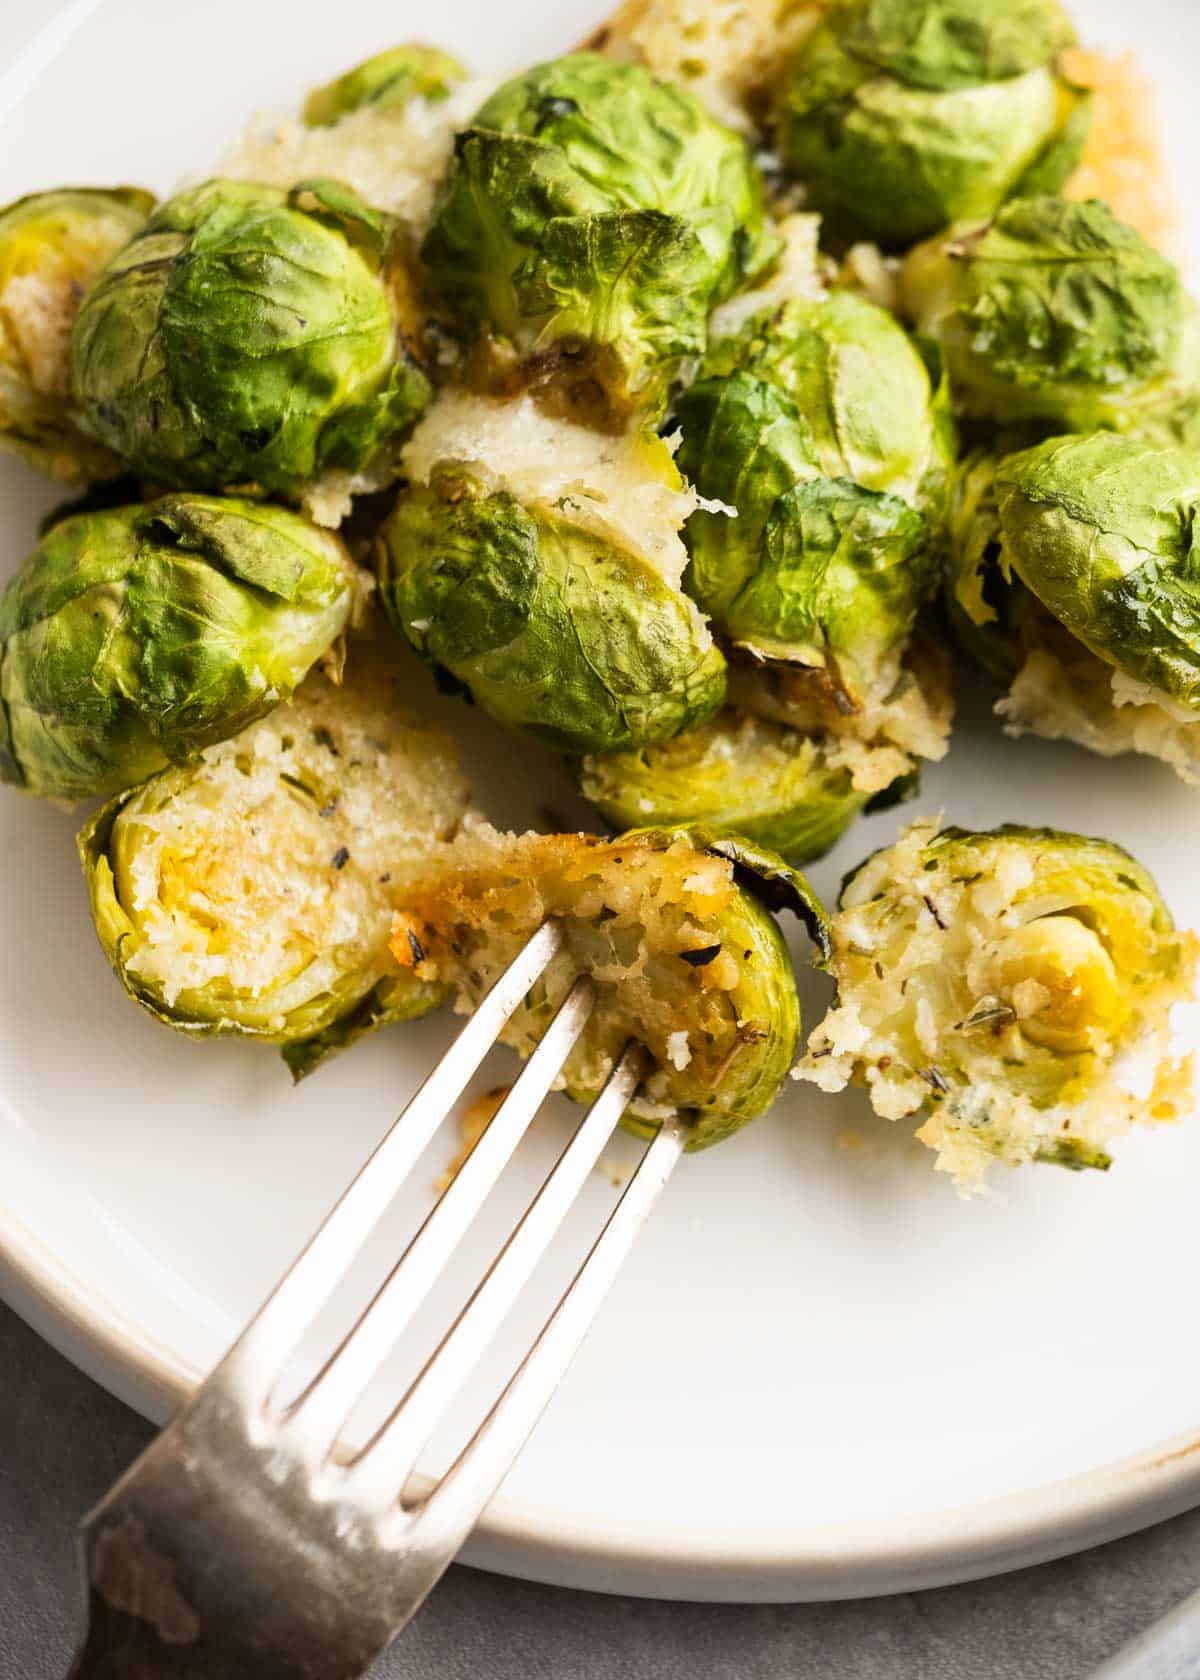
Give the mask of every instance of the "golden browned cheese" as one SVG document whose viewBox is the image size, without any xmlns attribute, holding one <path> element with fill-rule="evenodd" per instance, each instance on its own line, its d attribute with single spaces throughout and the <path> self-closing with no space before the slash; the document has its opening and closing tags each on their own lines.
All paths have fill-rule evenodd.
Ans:
<svg viewBox="0 0 1200 1680">
<path fill-rule="evenodd" d="M 1170 172 L 1162 149 L 1155 93 L 1131 54 L 1108 56 L 1078 47 L 1065 54 L 1064 69 L 1072 80 L 1094 91 L 1093 117 L 1081 164 L 1063 190 L 1072 199 L 1102 198 L 1119 218 L 1136 228 L 1152 245 L 1174 256 L 1179 234 L 1178 213 Z"/>
</svg>

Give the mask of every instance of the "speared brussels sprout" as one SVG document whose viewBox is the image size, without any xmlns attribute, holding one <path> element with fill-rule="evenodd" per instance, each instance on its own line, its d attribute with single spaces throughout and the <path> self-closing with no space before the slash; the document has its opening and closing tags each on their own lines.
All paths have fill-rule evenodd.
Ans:
<svg viewBox="0 0 1200 1680">
<path fill-rule="evenodd" d="M 837 236 L 875 240 L 889 248 L 909 245 L 962 218 L 986 216 L 1018 192 L 1055 192 L 1079 162 L 1090 118 L 1090 96 L 1072 85 L 1059 66 L 1059 56 L 1076 41 L 1073 28 L 1057 0 L 836 0 L 823 24 L 803 43 L 782 83 L 775 112 L 778 145 L 786 167 L 803 183 L 808 206 L 823 213 Z"/>
<path fill-rule="evenodd" d="M 159 1020 L 193 1036 L 239 1035 L 277 1043 L 296 1078 L 373 1027 L 422 1014 L 444 1001 L 446 989 L 423 981 L 390 959 L 390 911 L 404 879 L 456 831 L 467 801 L 453 746 L 441 732 L 406 717 L 383 650 L 355 635 L 342 687 L 321 672 L 310 675 L 293 699 L 242 733 L 205 751 L 198 763 L 165 771 L 108 804 L 82 829 L 79 846 L 100 941 L 125 991 Z"/>
<path fill-rule="evenodd" d="M 311 127 L 331 126 L 350 113 L 367 106 L 389 111 L 402 110 L 418 97 L 434 102 L 445 99 L 453 86 L 467 74 L 459 60 L 439 49 L 418 43 L 406 43 L 376 54 L 308 94 L 303 109 L 304 122 Z"/>
<path fill-rule="evenodd" d="M 1047 1161 L 1076 1168 L 1109 1166 L 1108 1144 L 1135 1123 L 1173 1120 L 1190 1107 L 1191 1063 L 1172 1058 L 1170 1008 L 1191 996 L 1198 948 L 1194 935 L 1179 934 L 1150 874 L 1126 852 L 1110 842 L 1052 830 L 1007 826 L 985 834 L 919 824 L 848 877 L 832 925 L 836 1005 L 812 1034 L 796 1075 L 833 1093 L 853 1083 L 867 1086 L 873 1108 L 886 1119 L 921 1118 L 918 1138 L 937 1153 L 937 1166 L 968 1190 L 978 1185 L 991 1162 Z"/>
<path fill-rule="evenodd" d="M 703 350 L 708 311 L 766 265 L 778 246 L 766 227 L 760 183 L 744 140 L 715 121 L 687 90 L 654 80 L 642 67 L 580 52 L 530 70 L 493 93 L 458 140 L 423 252 L 433 287 L 468 337 L 481 338 L 489 375 L 519 385 L 550 386 L 569 410 L 609 423 L 636 407 L 656 409 L 683 360 Z"/>
<path fill-rule="evenodd" d="M 962 224 L 909 254 L 901 273 L 901 301 L 921 333 L 937 341 L 945 356 L 956 403 L 965 414 L 1004 423 L 1043 419 L 1061 430 L 1134 429 L 1178 406 L 1200 376 L 1200 323 L 1175 266 L 1096 200 L 1082 203 L 1041 195 L 1010 202 L 989 222 Z"/>
<path fill-rule="evenodd" d="M 341 541 L 292 512 L 251 502 L 179 493 L 142 506 L 78 515 L 52 526 L 0 598 L 0 778 L 36 794 L 71 800 L 120 792 L 172 763 L 187 763 L 204 748 L 239 731 L 292 693 L 314 663 L 329 652 L 347 627 L 363 587 Z"/>
<path fill-rule="evenodd" d="M 483 827 L 462 836 L 408 889 L 393 940 L 393 953 L 423 980 L 453 986 L 461 1009 L 470 1010 L 547 915 L 556 919 L 566 941 L 501 1034 L 524 1057 L 531 1052 L 579 973 L 589 973 L 598 991 L 597 1006 L 564 1068 L 565 1090 L 576 1101 L 592 1100 L 631 1040 L 644 1046 L 651 1068 L 623 1123 L 640 1135 L 652 1135 L 665 1115 L 679 1111 L 694 1125 L 689 1147 L 700 1150 L 727 1137 L 770 1105 L 787 1075 L 798 1040 L 800 1016 L 791 961 L 778 926 L 765 906 L 790 909 L 803 919 L 819 948 L 825 948 L 824 914 L 804 879 L 775 856 L 743 842 L 711 840 L 700 830 L 636 831 L 609 842 L 588 835 L 504 835 Z"/>
<path fill-rule="evenodd" d="M 1014 683 L 1000 709 L 1015 730 L 1069 738 L 1107 755 L 1137 750 L 1170 762 L 1188 780 L 1200 779 L 1200 600 L 1193 574 L 1195 512 L 1200 501 L 1200 452 L 1103 431 L 1091 436 L 1052 439 L 994 463 L 983 456 L 972 461 L 960 506 L 948 584 L 951 615 L 965 643 L 997 677 Z"/>
<path fill-rule="evenodd" d="M 159 207 L 138 236 L 104 271 L 79 314 L 72 341 L 74 391 L 89 427 L 103 443 L 153 480 L 211 489 L 230 487 L 296 496 L 327 468 L 366 473 L 381 468 L 428 401 L 431 387 L 416 360 L 405 281 L 388 275 L 391 220 L 366 206 L 348 187 L 329 179 L 304 183 L 291 190 L 218 178 L 182 192 Z"/>
<path fill-rule="evenodd" d="M 137 232 L 154 206 L 153 195 L 134 187 L 105 189 L 67 188 L 28 195 L 0 210 L 0 446 L 15 450 L 35 465 L 63 479 L 111 477 L 121 469 L 110 453 L 80 429 L 71 396 L 69 341 L 80 303 L 101 269 Z"/>
<path fill-rule="evenodd" d="M 838 291 L 820 299 L 796 299 L 749 321 L 739 332 L 710 346 L 696 381 L 678 402 L 679 464 L 702 496 L 736 509 L 737 517 L 703 510 L 692 515 L 685 532 L 691 560 L 684 584 L 723 635 L 758 656 L 820 670 L 851 707 L 887 655 L 908 640 L 920 605 L 934 591 L 953 437 L 944 387 L 935 384 L 913 345 L 887 312 L 853 294 Z"/>
<path fill-rule="evenodd" d="M 651 433 L 611 438 L 543 416 L 531 400 L 506 404 L 447 392 L 415 434 L 403 460 L 412 481 L 382 529 L 376 548 L 377 574 L 385 610 L 425 660 L 448 676 L 496 720 L 569 753 L 614 750 L 668 737 L 714 713 L 725 695 L 725 663 L 698 611 L 678 585 L 686 555 L 676 533 L 696 500 L 684 491 L 667 446 Z"/>
</svg>

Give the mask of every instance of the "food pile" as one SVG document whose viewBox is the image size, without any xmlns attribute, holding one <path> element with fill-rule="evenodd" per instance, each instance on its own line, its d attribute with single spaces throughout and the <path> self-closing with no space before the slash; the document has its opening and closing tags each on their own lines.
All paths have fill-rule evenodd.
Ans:
<svg viewBox="0 0 1200 1680">
<path fill-rule="evenodd" d="M 630 0 L 586 47 L 489 86 L 432 46 L 393 47 L 308 94 L 298 119 L 257 119 L 216 173 L 161 200 L 130 186 L 40 191 L 0 211 L 0 443 L 76 488 L 0 598 L 0 777 L 44 799 L 97 802 L 78 839 L 100 942 L 128 995 L 176 1030 L 273 1042 L 297 1078 L 367 1031 L 449 1004 L 469 1011 L 544 917 L 559 920 L 565 945 L 505 1030 L 527 1056 L 579 971 L 593 976 L 600 1004 L 563 1073 L 568 1094 L 589 1101 L 631 1039 L 644 1046 L 647 1074 L 625 1122 L 643 1135 L 680 1112 L 703 1149 L 769 1108 L 790 1072 L 829 1091 L 862 1084 L 881 1116 L 914 1120 L 941 1168 L 970 1190 L 994 1161 L 1105 1168 L 1114 1136 L 1188 1111 L 1190 1068 L 1173 1053 L 1169 1011 L 1191 995 L 1197 957 L 1146 871 L 1113 843 L 1032 827 L 973 833 L 918 823 L 851 874 L 830 917 L 799 872 L 868 812 L 908 799 L 949 745 L 954 705 L 947 642 L 998 684 L 1004 728 L 1160 759 L 1200 784 L 1200 316 L 1163 244 L 1163 191 L 1134 73 L 1087 54 L 1055 0 Z M 598 821 L 596 834 L 502 834 L 472 805 L 450 738 L 424 718 L 397 653 L 403 644 L 498 725 L 567 760 Z M 775 913 L 799 915 L 838 996 L 804 1044 L 795 977 Z"/>
</svg>

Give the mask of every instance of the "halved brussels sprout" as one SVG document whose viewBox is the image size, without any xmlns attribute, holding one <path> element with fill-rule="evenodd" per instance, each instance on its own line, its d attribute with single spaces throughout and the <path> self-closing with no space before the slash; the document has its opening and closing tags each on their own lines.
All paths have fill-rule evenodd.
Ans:
<svg viewBox="0 0 1200 1680">
<path fill-rule="evenodd" d="M 950 698 L 940 660 L 923 649 L 866 718 L 841 715 L 785 669 L 734 665 L 730 672 L 730 691 L 748 708 L 728 706 L 707 722 L 668 741 L 618 753 L 590 755 L 581 762 L 580 790 L 613 827 L 696 825 L 717 836 L 742 836 L 799 865 L 819 857 L 834 846 L 861 812 L 888 808 L 917 792 L 920 758 L 941 758 L 948 742 Z"/>
<path fill-rule="evenodd" d="M 902 330 L 886 312 L 857 295 L 838 291 L 821 299 L 795 299 L 750 320 L 738 333 L 710 347 L 695 383 L 679 401 L 680 465 L 702 496 L 736 509 L 737 518 L 701 509 L 685 528 L 691 561 L 684 583 L 721 633 L 760 656 L 820 669 L 850 696 L 866 686 L 883 659 L 910 636 L 920 604 L 934 591 L 953 438 L 945 395 Z"/>
<path fill-rule="evenodd" d="M 717 835 L 741 835 L 799 864 L 827 852 L 872 797 L 856 789 L 849 768 L 830 762 L 824 741 L 728 706 L 708 722 L 665 742 L 612 754 L 592 755 L 582 760 L 580 790 L 615 830 L 641 825 L 701 824 Z"/>
<path fill-rule="evenodd" d="M 389 957 L 390 912 L 406 876 L 424 865 L 430 850 L 454 835 L 467 804 L 454 747 L 440 730 L 418 724 L 405 714 L 385 652 L 355 636 L 342 687 L 319 672 L 310 676 L 292 700 L 237 736 L 207 749 L 197 763 L 163 772 L 107 805 L 82 829 L 79 844 L 99 938 L 126 992 L 158 1019 L 193 1036 L 241 1035 L 279 1044 L 296 1078 L 325 1056 L 378 1025 L 419 1015 L 443 1002 L 446 988 L 424 982 Z"/>
<path fill-rule="evenodd" d="M 652 434 L 606 438 L 586 428 L 549 421 L 529 400 L 510 405 L 447 392 L 417 432 L 403 460 L 414 482 L 400 498 L 375 547 L 382 599 L 390 616 L 426 661 L 448 673 L 496 720 L 568 752 L 605 751 L 665 738 L 714 713 L 724 697 L 726 663 L 678 580 L 686 558 L 677 530 L 696 502 L 683 489 L 666 444 Z"/>
<path fill-rule="evenodd" d="M 63 479 L 111 477 L 121 469 L 111 454 L 80 429 L 71 396 L 69 339 L 81 301 L 102 268 L 137 232 L 154 206 L 154 195 L 132 187 L 107 189 L 67 188 L 28 195 L 0 210 L 0 446 L 15 450 L 35 465 Z"/>
<path fill-rule="evenodd" d="M 508 82 L 487 100 L 458 142 L 423 252 L 434 288 L 469 337 L 482 336 L 492 376 L 531 386 L 550 385 L 570 411 L 609 422 L 636 407 L 657 408 L 682 361 L 704 349 L 707 312 L 765 265 L 777 247 L 766 227 L 760 183 L 744 140 L 712 119 L 687 90 L 654 80 L 642 67 L 579 53 L 539 66 Z"/>
<path fill-rule="evenodd" d="M 1178 933 L 1150 874 L 1121 848 L 1106 841 L 1051 830 L 1009 827 L 981 834 L 920 823 L 849 876 L 832 922 L 836 1005 L 814 1032 L 796 1075 L 832 1092 L 863 1083 L 877 1113 L 888 1119 L 922 1118 L 917 1136 L 937 1153 L 937 1166 L 968 1190 L 978 1185 L 993 1159 L 1013 1166 L 1037 1159 L 1074 1167 L 1107 1167 L 1109 1142 L 1135 1123 L 1174 1120 L 1190 1106 L 1191 1063 L 1172 1059 L 1169 1009 L 1192 995 L 1198 947 L 1194 935 Z"/>
<path fill-rule="evenodd" d="M 1108 756 L 1135 750 L 1170 762 L 1186 780 L 1200 780 L 1200 603 L 1193 578 L 1196 510 L 1200 502 L 1200 452 L 1102 431 L 1092 436 L 1053 439 L 994 463 L 984 456 L 971 462 L 948 579 L 951 618 L 965 643 L 997 677 L 1014 685 L 999 709 L 1014 730 L 1068 738 Z"/>
<path fill-rule="evenodd" d="M 1045 420 L 1062 430 L 1131 429 L 1174 409 L 1200 376 L 1200 322 L 1174 266 L 1098 201 L 1079 203 L 1043 196 L 1013 200 L 989 222 L 961 224 L 909 254 L 900 275 L 902 304 L 921 332 L 937 341 L 945 355 L 956 404 L 966 414 L 1002 422 Z"/>
<path fill-rule="evenodd" d="M 251 502 L 179 493 L 142 506 L 75 515 L 53 526 L 0 597 L 0 778 L 38 794 L 70 800 L 113 794 L 235 733 L 285 699 L 345 631 L 363 588 L 342 542 L 292 512 Z"/>
<path fill-rule="evenodd" d="M 825 915 L 804 880 L 775 856 L 744 843 L 711 840 L 701 830 L 636 831 L 609 842 L 586 835 L 504 835 L 483 826 L 463 834 L 409 890 L 396 924 L 393 953 L 422 980 L 453 986 L 462 1011 L 475 1004 L 547 916 L 557 919 L 566 943 L 501 1033 L 524 1057 L 532 1051 L 579 972 L 589 973 L 598 991 L 597 1006 L 564 1068 L 565 1090 L 576 1101 L 592 1100 L 630 1040 L 644 1045 L 653 1066 L 623 1123 L 641 1135 L 651 1135 L 666 1115 L 678 1111 L 693 1123 L 692 1150 L 719 1142 L 771 1105 L 795 1056 L 800 1022 L 793 970 L 781 932 L 764 904 L 795 911 L 823 949 Z"/>
<path fill-rule="evenodd" d="M 464 66 L 448 52 L 418 43 L 407 43 L 379 52 L 328 83 L 309 92 L 303 110 L 305 124 L 314 127 L 331 126 L 346 115 L 367 106 L 383 110 L 400 110 L 419 97 L 433 102 L 447 98 L 450 88 L 467 76 Z"/>
<path fill-rule="evenodd" d="M 407 300 L 392 284 L 386 267 L 391 223 L 337 181 L 312 181 L 291 190 L 216 178 L 161 204 L 134 241 L 109 265 L 86 300 L 75 325 L 72 347 L 74 390 L 89 427 L 102 442 L 152 479 L 204 488 L 235 487 L 297 496 L 325 469 L 381 473 L 430 396 L 429 380 L 414 359 Z"/>
<path fill-rule="evenodd" d="M 824 213 L 836 235 L 876 240 L 887 247 L 904 247 L 963 217 L 986 216 L 1019 191 L 1053 192 L 1062 185 L 1079 161 L 1090 117 L 1090 98 L 1060 71 L 1059 56 L 1076 38 L 1058 0 L 836 0 L 825 21 L 800 48 L 780 89 L 775 112 L 778 142 L 786 167 L 802 181 L 809 206 Z"/>
</svg>

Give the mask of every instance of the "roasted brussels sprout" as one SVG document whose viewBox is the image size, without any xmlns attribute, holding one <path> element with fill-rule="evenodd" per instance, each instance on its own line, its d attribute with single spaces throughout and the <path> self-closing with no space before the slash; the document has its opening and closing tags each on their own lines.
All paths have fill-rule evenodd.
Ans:
<svg viewBox="0 0 1200 1680">
<path fill-rule="evenodd" d="M 79 312 L 72 343 L 74 391 L 89 426 L 99 440 L 153 480 L 202 488 L 235 487 L 296 496 L 326 468 L 367 473 L 381 468 L 427 402 L 431 386 L 404 339 L 409 322 L 386 272 L 390 223 L 337 181 L 314 181 L 288 191 L 258 184 L 216 179 L 179 194 L 159 207 L 136 238 L 105 270 Z"/>
<path fill-rule="evenodd" d="M 1191 995 L 1198 947 L 1194 935 L 1178 933 L 1151 875 L 1118 845 L 1052 830 L 1010 827 L 980 834 L 919 824 L 848 877 L 832 924 L 837 1003 L 815 1031 L 796 1074 L 830 1092 L 863 1083 L 881 1117 L 923 1119 L 918 1137 L 937 1153 L 937 1166 L 970 1190 L 996 1159 L 1011 1165 L 1037 1160 L 1075 1167 L 1107 1167 L 1109 1142 L 1136 1122 L 1174 1119 L 1189 1107 L 1191 1065 L 1172 1058 L 1169 1011 Z"/>
<path fill-rule="evenodd" d="M 134 187 L 107 189 L 68 188 L 29 195 L 0 210 L 0 446 L 15 450 L 35 465 L 63 479 L 111 477 L 121 469 L 112 455 L 80 429 L 71 397 L 69 342 L 80 303 L 99 271 L 135 235 L 154 205 L 154 196 Z"/>
<path fill-rule="evenodd" d="M 714 713 L 724 697 L 725 663 L 696 608 L 678 586 L 685 556 L 677 529 L 696 502 L 684 492 L 667 446 L 652 434 L 611 439 L 545 418 L 528 398 L 514 406 L 447 392 L 415 435 L 403 459 L 413 482 L 399 500 L 377 543 L 377 570 L 385 609 L 425 660 L 444 671 L 496 720 L 567 752 L 614 750 L 668 737 Z"/>
<path fill-rule="evenodd" d="M 178 493 L 143 506 L 77 515 L 53 526 L 0 597 L 0 779 L 40 794 L 69 800 L 117 793 L 172 763 L 186 763 L 206 747 L 232 735 L 285 699 L 346 629 L 362 587 L 341 541 L 291 512 L 250 502 Z"/>
<path fill-rule="evenodd" d="M 811 861 L 832 848 L 861 812 L 884 809 L 912 795 L 918 786 L 920 757 L 941 758 L 948 736 L 950 697 L 939 662 L 927 654 L 917 662 L 920 674 L 905 668 L 890 695 L 872 707 L 867 718 L 839 715 L 811 694 L 802 695 L 790 672 L 737 665 L 730 671 L 730 690 L 748 708 L 728 706 L 709 721 L 665 742 L 617 753 L 588 755 L 581 763 L 580 790 L 612 827 L 694 824 L 717 836 L 740 836 L 779 853 L 793 865 Z"/>
<path fill-rule="evenodd" d="M 699 510 L 685 528 L 691 562 L 684 583 L 721 633 L 758 656 L 820 669 L 853 700 L 889 653 L 908 639 L 921 603 L 935 590 L 952 439 L 945 395 L 902 330 L 884 310 L 848 292 L 792 301 L 747 322 L 737 334 L 713 344 L 677 409 L 682 438 L 678 461 L 701 495 L 738 514 Z"/>
<path fill-rule="evenodd" d="M 1200 611 L 1191 574 L 1196 512 L 1200 499 L 1200 451 L 1102 432 L 1051 440 L 994 462 L 979 456 L 970 463 L 961 497 L 947 590 L 952 619 L 966 645 L 995 676 L 1014 685 L 1000 709 L 1013 730 L 1070 738 L 1109 756 L 1135 750 L 1170 762 L 1187 780 L 1200 780 Z"/>
<path fill-rule="evenodd" d="M 406 43 L 372 56 L 330 82 L 311 91 L 304 102 L 304 122 L 311 127 L 331 126 L 350 113 L 369 106 L 384 110 L 401 110 L 417 97 L 436 102 L 446 98 L 451 87 L 466 77 L 466 71 L 458 60 L 442 50 L 417 43 Z"/>
<path fill-rule="evenodd" d="M 799 1008 L 790 958 L 777 925 L 763 904 L 790 908 L 804 919 L 814 940 L 824 946 L 824 915 L 806 882 L 778 858 L 742 842 L 710 841 L 702 831 L 636 831 L 609 842 L 585 835 L 505 835 L 483 827 L 461 836 L 407 892 L 393 941 L 393 954 L 422 980 L 453 986 L 461 1009 L 470 1010 L 547 915 L 557 919 L 566 942 L 503 1031 L 504 1041 L 528 1056 L 580 971 L 591 975 L 598 991 L 597 1007 L 564 1068 L 565 1090 L 576 1101 L 591 1101 L 631 1039 L 643 1045 L 653 1065 L 624 1121 L 631 1130 L 649 1136 L 668 1113 L 679 1111 L 694 1124 L 690 1147 L 698 1150 L 724 1139 L 771 1104 L 792 1063 L 799 1033 Z"/>
<path fill-rule="evenodd" d="M 849 769 L 830 761 L 824 741 L 728 706 L 713 719 L 668 741 L 618 753 L 591 755 L 582 761 L 580 790 L 615 830 L 642 824 L 701 824 L 717 835 L 742 835 L 798 864 L 820 856 L 836 841 L 872 797 L 855 789 Z"/>
<path fill-rule="evenodd" d="M 769 262 L 777 244 L 766 228 L 760 183 L 743 139 L 714 121 L 687 90 L 656 81 L 642 67 L 580 52 L 531 70 L 494 92 L 459 139 L 423 251 L 434 288 L 468 337 L 483 336 L 494 369 L 520 384 L 551 385 L 568 409 L 607 421 L 636 407 L 656 408 L 683 360 L 703 350 L 708 311 Z"/>
<path fill-rule="evenodd" d="M 452 744 L 438 730 L 416 724 L 404 714 L 385 655 L 357 635 L 351 642 L 345 683 L 338 687 L 324 673 L 312 673 L 292 700 L 234 738 L 207 749 L 196 764 L 164 771 L 109 804 L 83 828 L 79 844 L 100 941 L 126 991 L 160 1020 L 194 1036 L 242 1035 L 277 1043 L 297 1078 L 324 1057 L 377 1025 L 421 1014 L 443 1001 L 446 989 L 420 980 L 389 955 L 390 911 L 407 873 L 424 866 L 431 849 L 454 835 L 467 803 Z"/>
<path fill-rule="evenodd" d="M 798 50 L 778 96 L 775 113 L 778 142 L 786 167 L 802 181 L 809 206 L 825 214 L 833 231 L 843 237 L 873 239 L 888 247 L 905 247 L 962 218 L 988 215 L 1017 192 L 1053 192 L 1064 183 L 1080 158 L 1090 115 L 1088 95 L 1068 82 L 1057 61 L 1076 37 L 1057 0 L 836 0 L 825 21 Z"/>
<path fill-rule="evenodd" d="M 1175 267 L 1098 201 L 1075 203 L 1049 195 L 1011 201 L 989 222 L 962 224 L 909 254 L 901 273 L 901 301 L 921 332 L 938 342 L 945 356 L 956 403 L 968 415 L 1006 423 L 1043 419 L 1059 430 L 1134 429 L 1178 406 L 1200 377 L 1200 324 Z"/>
</svg>

